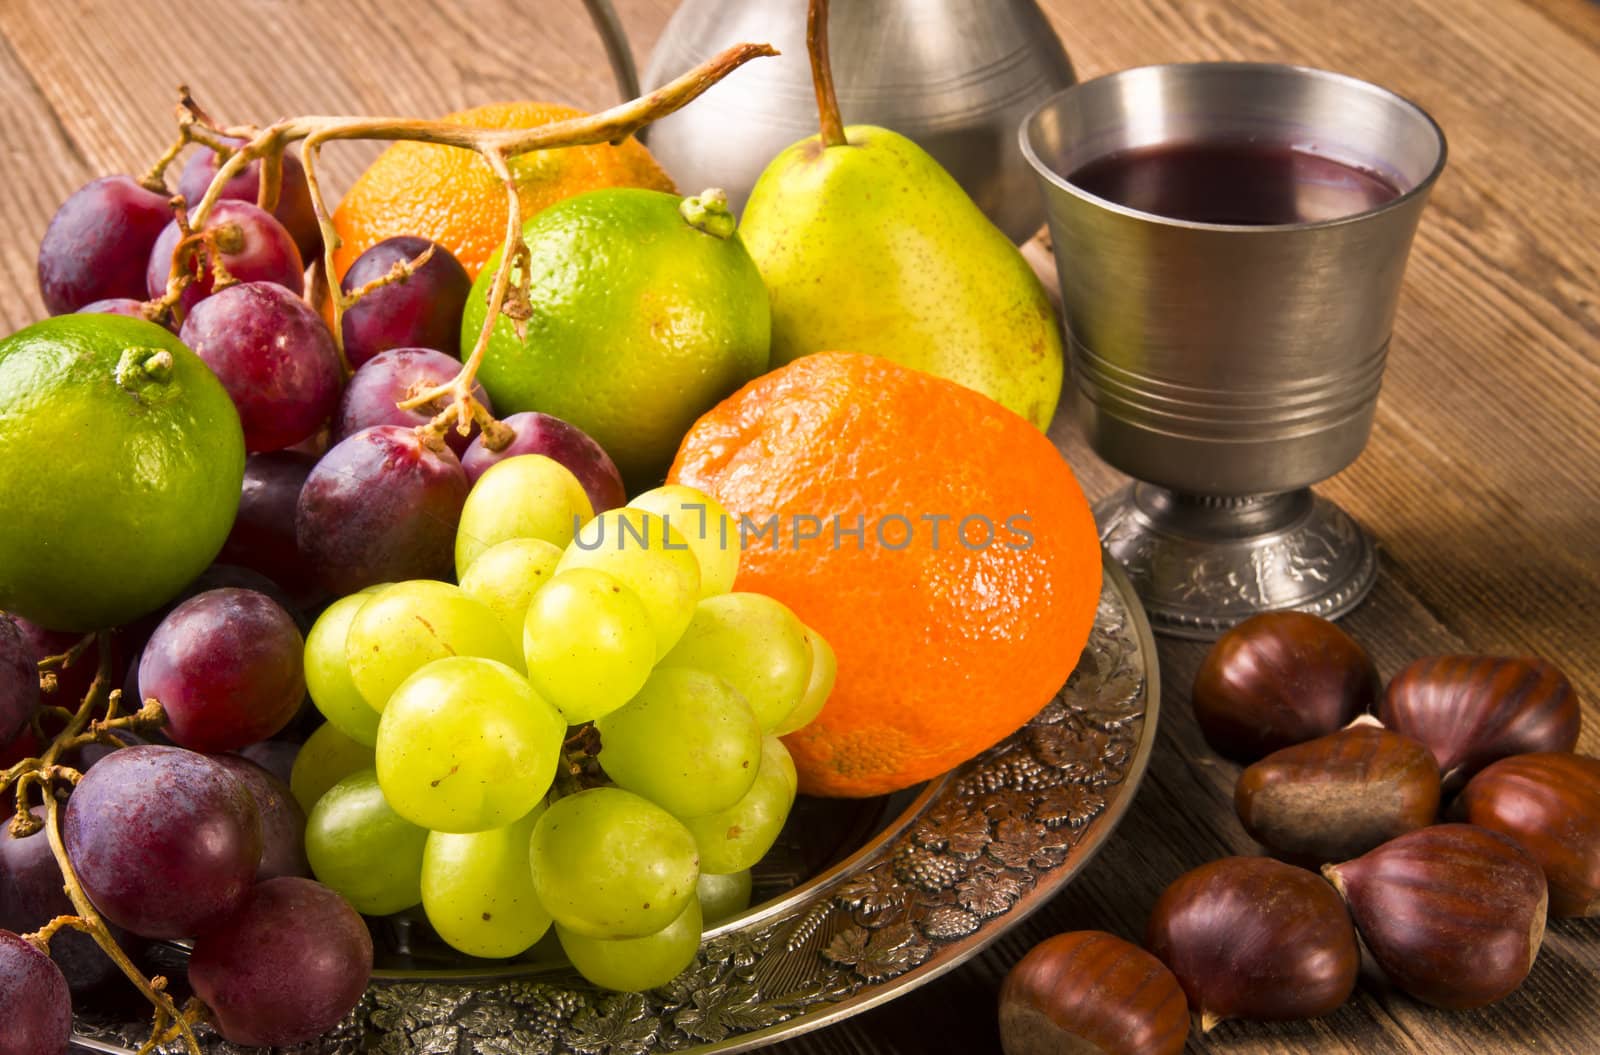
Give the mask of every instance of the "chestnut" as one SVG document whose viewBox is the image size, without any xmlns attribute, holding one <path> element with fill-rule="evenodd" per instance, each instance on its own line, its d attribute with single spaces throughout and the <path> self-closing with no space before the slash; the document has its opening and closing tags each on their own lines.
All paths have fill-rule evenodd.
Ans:
<svg viewBox="0 0 1600 1055">
<path fill-rule="evenodd" d="M 1289 1020 L 1314 1017 L 1333 1012 L 1349 998 L 1358 977 L 1359 953 L 1352 919 L 1333 890 L 1314 873 L 1268 858 L 1229 857 L 1201 866 L 1178 878 L 1160 895 L 1147 928 L 1146 945 L 1176 976 L 1204 1032 L 1226 1018 Z"/>
<path fill-rule="evenodd" d="M 1389 684 L 1378 715 L 1387 728 L 1425 744 L 1433 753 L 1444 776 L 1446 790 L 1454 790 L 1483 767 L 1503 757 L 1525 753 L 1571 751 L 1576 746 L 1581 722 L 1579 702 L 1568 679 L 1554 665 L 1543 659 L 1452 655 L 1421 658 L 1401 670 Z"/>
<path fill-rule="evenodd" d="M 1537 956 L 1544 934 L 1547 906 L 1546 881 L 1537 863 L 1508 836 L 1468 824 L 1445 824 L 1408 833 L 1353 860 L 1324 867 L 1323 872 L 1345 900 L 1371 956 L 1393 984 L 1415 998 L 1438 1007 L 1457 1010 L 1481 1007 L 1507 996 L 1523 982 Z"/>
<path fill-rule="evenodd" d="M 1350 728 L 1278 751 L 1244 769 L 1235 787 L 1235 808 L 1246 831 L 1276 856 L 1315 865 L 1355 857 L 1399 835 L 1429 825 L 1436 819 L 1441 795 L 1440 771 L 1430 752 L 1419 743 L 1358 719 Z"/>
<path fill-rule="evenodd" d="M 1337 731 L 1374 706 L 1381 686 L 1375 665 L 1362 647 L 1330 621 L 1299 611 L 1262 613 L 1240 623 L 1217 640 L 1198 669 L 1192 695 L 1195 713 L 1206 741 L 1222 756 L 1247 764 L 1277 750 Z"/>
<path fill-rule="evenodd" d="M 1473 777 L 1457 799 L 1456 808 L 1467 821 L 1511 837 L 1542 867 L 1549 887 L 1549 912 L 1559 918 L 1600 915 L 1600 759 L 1565 753 L 1536 753 L 1514 756 L 1491 764 Z"/>
<path fill-rule="evenodd" d="M 1079 931 L 1057 935 L 1038 944 L 1019 960 L 1007 975 L 1000 992 L 999 1024 L 1004 1055 L 1049 1055 L 1066 1052 L 1093 1052 L 1099 1055 L 1180 1055 L 1189 1033 L 1189 1015 L 1184 993 L 1173 974 L 1150 953 L 1114 935 L 1097 931 Z"/>
</svg>

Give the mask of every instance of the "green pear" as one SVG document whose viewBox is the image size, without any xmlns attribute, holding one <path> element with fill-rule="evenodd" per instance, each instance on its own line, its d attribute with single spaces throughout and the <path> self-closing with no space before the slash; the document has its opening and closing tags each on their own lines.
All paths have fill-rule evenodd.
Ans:
<svg viewBox="0 0 1600 1055">
<path fill-rule="evenodd" d="M 1015 245 L 991 223 L 951 175 L 910 139 L 883 127 L 841 126 L 826 55 L 826 2 L 812 1 L 810 41 L 823 132 L 784 149 L 767 167 L 751 192 L 738 230 L 769 289 L 772 306 L 772 361 L 780 365 L 816 351 L 837 350 L 874 354 L 950 379 L 986 394 L 1045 430 L 1057 405 L 1064 370 L 1060 330 L 1044 288 Z"/>
</svg>

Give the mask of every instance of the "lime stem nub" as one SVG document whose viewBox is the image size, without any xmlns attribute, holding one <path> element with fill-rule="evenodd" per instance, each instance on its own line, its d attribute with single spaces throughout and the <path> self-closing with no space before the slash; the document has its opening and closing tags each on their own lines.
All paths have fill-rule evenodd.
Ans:
<svg viewBox="0 0 1600 1055">
<path fill-rule="evenodd" d="M 115 380 L 119 387 L 135 393 L 151 384 L 161 384 L 170 379 L 175 364 L 172 354 L 165 349 L 141 347 L 125 349 L 119 359 L 115 372 Z"/>
<path fill-rule="evenodd" d="M 689 225 L 702 232 L 721 239 L 729 238 L 736 229 L 737 221 L 729 208 L 726 193 L 720 189 L 709 189 L 696 196 L 685 198 L 680 205 L 680 214 Z"/>
</svg>

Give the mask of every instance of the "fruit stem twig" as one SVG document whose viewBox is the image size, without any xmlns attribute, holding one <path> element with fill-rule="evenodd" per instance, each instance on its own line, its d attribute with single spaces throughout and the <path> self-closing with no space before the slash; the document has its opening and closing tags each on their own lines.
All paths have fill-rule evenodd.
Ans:
<svg viewBox="0 0 1600 1055">
<path fill-rule="evenodd" d="M 485 324 L 456 379 L 414 395 L 400 406 L 410 409 L 443 400 L 445 404 L 427 428 L 439 435 L 453 423 L 465 433 L 471 421 L 488 417 L 477 409 L 471 391 L 498 317 L 504 312 L 514 317 L 527 298 L 508 294 L 514 269 L 527 255 L 521 239 L 521 209 L 509 159 L 532 151 L 623 141 L 647 124 L 678 110 L 748 61 L 778 53 L 770 45 L 738 44 L 651 93 L 601 112 L 527 129 L 487 129 L 436 121 L 388 117 L 302 116 L 281 121 L 255 133 L 220 165 L 205 193 L 191 211 L 190 222 L 200 230 L 227 182 L 254 160 L 280 153 L 289 142 L 302 141 L 302 163 L 324 246 L 322 266 L 333 308 L 332 331 L 342 359 L 348 364 L 343 347 L 342 317 L 351 300 L 341 291 L 333 258 L 340 242 L 320 187 L 317 164 L 322 144 L 336 140 L 404 140 L 457 147 L 479 153 L 507 186 L 509 213 L 504 247 L 491 290 Z M 180 126 L 187 108 L 189 124 L 206 124 L 204 114 L 185 91 L 180 107 Z M 509 430 L 484 437 L 491 450 L 510 441 Z"/>
<path fill-rule="evenodd" d="M 93 633 L 85 635 L 62 653 L 45 657 L 37 662 L 37 667 L 41 673 L 50 672 L 57 672 L 70 668 L 97 639 Z"/>
<path fill-rule="evenodd" d="M 46 952 L 50 938 L 66 926 L 88 933 L 106 955 L 153 1005 L 156 1011 L 152 1039 L 140 1051 L 152 1051 L 165 1030 L 176 1027 L 177 1032 L 160 1043 L 181 1037 L 191 1055 L 201 1055 L 199 1045 L 187 1018 L 164 991 L 165 979 L 147 979 L 125 954 L 86 895 L 67 854 L 61 833 L 59 801 L 54 786 L 57 781 L 76 783 L 81 774 L 57 762 L 64 752 L 97 739 L 106 730 L 162 718 L 161 704 L 152 699 L 136 713 L 122 718 L 115 717 L 121 692 L 107 690 L 112 676 L 112 651 L 109 633 L 101 632 L 91 638 L 98 644 L 98 672 L 72 717 L 39 757 L 22 760 L 0 775 L 0 793 L 16 781 L 18 788 L 18 811 L 12 822 L 13 836 L 24 837 L 38 831 L 39 824 L 24 800 L 25 789 L 35 783 L 41 786 L 46 815 L 43 827 L 63 878 L 63 887 L 77 914 L 55 918 L 27 939 Z M 65 667 L 73 650 L 60 656 L 48 658 L 45 662 L 60 660 Z M 104 704 L 107 717 L 97 721 L 92 716 Z"/>
<path fill-rule="evenodd" d="M 837 99 L 829 54 L 828 22 L 829 14 L 829 0 L 810 0 L 807 23 L 807 43 L 820 119 L 820 138 L 824 148 L 845 145 L 847 141 Z"/>
<path fill-rule="evenodd" d="M 80 916 L 70 915 L 59 915 L 34 932 L 20 936 L 44 954 L 48 955 L 51 940 L 63 929 L 72 929 L 93 935 L 93 926 Z"/>
<path fill-rule="evenodd" d="M 413 259 L 396 261 L 388 272 L 347 293 L 347 306 L 355 303 L 372 292 L 387 286 L 407 280 L 425 265 L 433 256 L 437 248 L 436 244 L 431 243 Z"/>
</svg>

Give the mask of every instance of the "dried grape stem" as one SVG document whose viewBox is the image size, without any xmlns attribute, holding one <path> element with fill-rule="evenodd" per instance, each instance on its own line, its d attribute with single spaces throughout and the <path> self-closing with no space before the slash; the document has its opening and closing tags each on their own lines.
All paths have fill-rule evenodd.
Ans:
<svg viewBox="0 0 1600 1055">
<path fill-rule="evenodd" d="M 389 271 L 383 275 L 366 283 L 347 294 L 347 307 L 375 291 L 390 285 L 407 280 L 430 260 L 438 247 L 431 242 L 419 255 L 412 259 L 396 261 Z"/>
<path fill-rule="evenodd" d="M 65 849 L 60 830 L 59 806 L 54 795 L 46 795 L 47 816 L 45 830 L 62 875 L 66 892 L 84 925 L 79 928 L 90 934 L 101 949 L 155 1008 L 156 1020 L 152 1033 L 152 1042 L 140 1050 L 153 1050 L 156 1041 L 169 1021 L 175 1026 L 191 1055 L 202 1055 L 198 1041 L 187 1019 L 160 985 L 145 976 L 122 950 L 85 894 Z"/>
<path fill-rule="evenodd" d="M 41 672 L 63 670 L 68 668 L 80 658 L 90 645 L 97 639 L 93 633 L 85 635 L 64 652 L 59 654 L 48 656 L 38 661 L 37 666 Z"/>
<path fill-rule="evenodd" d="M 34 932 L 20 936 L 48 956 L 50 943 L 57 933 L 64 929 L 73 929 L 93 935 L 93 925 L 79 916 L 67 915 L 59 915 Z"/>
<path fill-rule="evenodd" d="M 453 423 L 465 434 L 471 422 L 486 417 L 471 392 L 497 318 L 506 307 L 512 272 L 527 253 L 521 239 L 521 208 L 508 159 L 526 153 L 555 148 L 621 142 L 648 123 L 675 112 L 749 60 L 778 53 L 769 45 L 739 44 L 651 93 L 599 113 L 526 129 L 486 129 L 438 121 L 387 117 L 366 118 L 311 115 L 284 120 L 253 134 L 223 162 L 191 216 L 192 226 L 201 229 L 227 182 L 254 160 L 280 154 L 288 143 L 302 140 L 302 163 L 323 242 L 322 266 L 332 301 L 332 330 L 342 361 L 349 367 L 343 346 L 342 317 L 351 300 L 341 291 L 333 256 L 340 243 L 323 195 L 317 170 L 322 144 L 337 140 L 407 140 L 454 147 L 478 152 L 507 188 L 508 222 L 501 260 L 493 281 L 484 327 L 455 379 L 417 394 L 399 406 L 409 410 L 443 399 L 448 401 L 426 428 L 438 436 Z M 210 124 L 185 91 L 179 109 L 188 108 L 191 123 Z M 491 450 L 510 442 L 509 430 L 484 436 Z"/>
<path fill-rule="evenodd" d="M 156 1010 L 151 1040 L 140 1051 L 153 1051 L 159 1038 L 176 1029 L 170 1040 L 181 1037 L 191 1055 L 201 1055 L 200 1047 L 187 1018 L 164 991 L 164 981 L 147 979 L 125 954 L 86 895 L 64 847 L 60 826 L 60 804 L 54 790 L 57 781 L 75 784 L 82 775 L 58 761 L 70 749 L 98 740 L 107 730 L 161 721 L 163 711 L 158 701 L 150 700 L 136 713 L 118 718 L 120 691 L 107 691 L 112 675 L 112 652 L 109 632 L 101 632 L 90 638 L 98 644 L 98 668 L 92 683 L 66 725 L 38 757 L 22 760 L 0 774 L 0 793 L 17 783 L 17 814 L 12 820 L 12 833 L 19 838 L 36 832 L 40 826 L 25 802 L 27 789 L 37 784 L 41 789 L 46 815 L 43 827 L 63 879 L 63 887 L 78 915 L 57 917 L 27 939 L 46 952 L 50 938 L 67 926 L 87 933 Z M 41 665 L 66 666 L 87 647 L 82 641 L 66 654 L 47 658 Z M 94 721 L 93 714 L 104 703 L 107 717 Z"/>
</svg>

